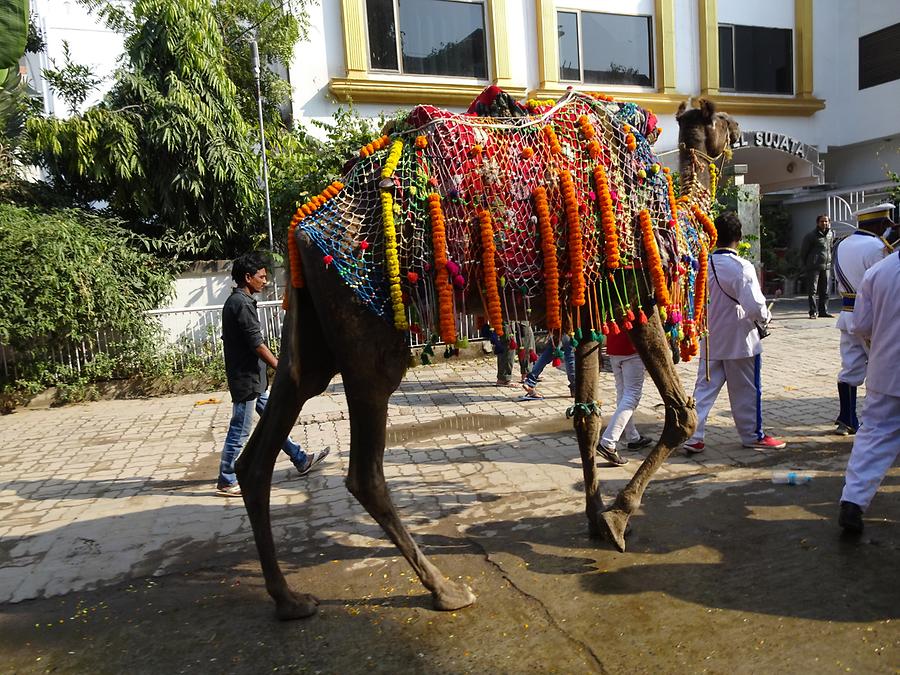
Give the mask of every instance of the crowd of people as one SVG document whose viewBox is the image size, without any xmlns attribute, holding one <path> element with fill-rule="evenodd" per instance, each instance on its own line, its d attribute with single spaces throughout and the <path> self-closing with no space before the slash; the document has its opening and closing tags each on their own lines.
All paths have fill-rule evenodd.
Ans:
<svg viewBox="0 0 900 675">
<path fill-rule="evenodd" d="M 834 248 L 828 215 L 818 216 L 815 228 L 802 240 L 801 257 L 806 269 L 810 318 L 832 317 L 828 310 L 828 274 L 833 267 L 843 304 L 836 326 L 840 333 L 841 368 L 837 376 L 839 409 L 835 422 L 835 434 L 855 436 L 840 502 L 839 525 L 846 531 L 857 534 L 863 530 L 863 514 L 900 451 L 900 341 L 897 334 L 900 319 L 900 254 L 889 255 L 900 233 L 890 217 L 894 205 L 885 203 L 858 211 L 858 229 Z M 683 446 L 688 455 L 703 453 L 707 418 L 723 386 L 727 387 L 734 425 L 743 447 L 771 450 L 783 449 L 787 444 L 763 430 L 761 370 L 762 342 L 771 318 L 754 266 L 737 254 L 743 228 L 737 214 L 727 210 L 715 219 L 719 246 L 709 257 L 710 276 L 708 314 L 709 332 L 715 338 L 701 340 L 700 365 L 693 392 L 698 416 L 697 428 Z M 233 466 L 250 433 L 253 410 L 262 415 L 268 399 L 267 367 L 276 368 L 277 360 L 263 340 L 254 297 L 267 286 L 266 257 L 251 252 L 235 260 L 231 272 L 236 286 L 223 307 L 222 326 L 227 379 L 234 407 L 222 450 L 216 492 L 225 497 L 241 495 Z M 645 369 L 626 333 L 608 337 L 606 349 L 616 388 L 616 406 L 600 438 L 597 453 L 612 466 L 628 463 L 617 451 L 623 443 L 630 450 L 638 450 L 654 443 L 635 428 L 634 415 L 642 396 Z M 535 337 L 528 322 L 506 324 L 504 332 L 517 337 L 517 349 L 501 348 L 497 356 L 497 385 L 514 387 L 513 372 L 518 357 L 523 400 L 540 400 L 537 386 L 544 368 L 553 361 L 564 363 L 571 395 L 575 394 L 574 348 L 565 333 L 557 341 L 551 337 L 539 356 L 535 354 Z M 329 447 L 308 454 L 289 436 L 282 447 L 302 477 L 328 457 Z M 857 389 L 865 380 L 868 390 L 861 420 L 856 411 Z"/>
</svg>

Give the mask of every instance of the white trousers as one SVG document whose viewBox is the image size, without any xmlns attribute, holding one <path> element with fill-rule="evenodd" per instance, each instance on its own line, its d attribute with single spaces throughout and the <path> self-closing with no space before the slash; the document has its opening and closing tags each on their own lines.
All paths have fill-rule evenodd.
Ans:
<svg viewBox="0 0 900 675">
<path fill-rule="evenodd" d="M 742 443 L 747 444 L 755 442 L 763 437 L 761 406 L 761 356 L 757 355 L 743 358 L 720 360 L 713 359 L 709 361 L 709 381 L 706 380 L 706 367 L 704 359 L 700 360 L 697 378 L 693 395 L 695 399 L 698 424 L 695 433 L 688 442 L 691 443 L 703 441 L 707 418 L 723 385 L 726 384 L 735 426 Z"/>
<path fill-rule="evenodd" d="M 841 329 L 840 339 L 841 368 L 838 375 L 838 381 L 857 387 L 863 383 L 866 376 L 868 353 L 864 340 L 858 336 Z"/>
<path fill-rule="evenodd" d="M 601 438 L 601 446 L 608 449 L 616 449 L 617 443 L 624 433 L 626 442 L 633 442 L 640 439 L 640 434 L 635 427 L 633 421 L 633 415 L 641 399 L 645 372 L 645 367 L 639 356 L 636 354 L 627 356 L 609 356 L 616 387 L 617 406 Z"/>
<path fill-rule="evenodd" d="M 867 390 L 864 408 L 864 422 L 856 434 L 848 464 L 841 500 L 851 502 L 860 506 L 863 510 L 867 509 L 884 477 L 900 453 L 900 397 Z"/>
</svg>

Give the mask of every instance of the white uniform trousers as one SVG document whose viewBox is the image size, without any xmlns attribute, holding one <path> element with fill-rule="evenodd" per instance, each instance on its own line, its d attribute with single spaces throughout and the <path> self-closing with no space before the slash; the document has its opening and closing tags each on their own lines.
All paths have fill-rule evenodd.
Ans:
<svg viewBox="0 0 900 675">
<path fill-rule="evenodd" d="M 733 418 L 737 432 L 743 444 L 754 443 L 763 437 L 761 406 L 761 354 L 742 358 L 721 360 L 713 359 L 709 362 L 709 381 L 706 380 L 706 366 L 704 360 L 700 360 L 697 379 L 693 395 L 695 399 L 698 424 L 695 432 L 688 443 L 703 442 L 707 418 L 723 385 L 726 384 Z"/>
<path fill-rule="evenodd" d="M 851 502 L 860 506 L 863 510 L 867 509 L 886 473 L 891 467 L 900 452 L 900 397 L 868 390 L 866 394 L 864 409 L 864 422 L 856 434 L 848 464 L 841 500 Z"/>
<path fill-rule="evenodd" d="M 858 388 L 865 381 L 868 358 L 868 351 L 862 338 L 854 334 L 841 330 L 840 337 L 841 368 L 838 375 L 838 382 L 842 382 Z"/>
<path fill-rule="evenodd" d="M 633 421 L 633 415 L 641 399 L 645 372 L 645 367 L 638 354 L 624 356 L 610 355 L 610 360 L 616 388 L 617 406 L 601 438 L 601 446 L 608 449 L 615 450 L 618 442 L 624 433 L 626 443 L 639 440 L 641 436 L 635 427 Z"/>
</svg>

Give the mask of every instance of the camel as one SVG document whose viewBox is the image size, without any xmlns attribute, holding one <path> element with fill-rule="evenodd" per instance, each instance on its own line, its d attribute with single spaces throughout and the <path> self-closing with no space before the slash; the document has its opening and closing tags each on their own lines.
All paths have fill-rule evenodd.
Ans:
<svg viewBox="0 0 900 675">
<path fill-rule="evenodd" d="M 282 621 L 314 615 L 318 599 L 290 588 L 279 566 L 270 523 L 270 488 L 277 452 L 306 401 L 323 392 L 337 373 L 343 375 L 351 432 L 347 488 L 384 530 L 431 593 L 435 610 L 455 610 L 476 602 L 470 588 L 446 578 L 418 547 L 393 506 L 383 472 L 388 400 L 402 380 L 410 359 L 409 331 L 421 331 L 432 345 L 439 335 L 449 354 L 457 342 L 455 316 L 483 310 L 494 336 L 517 348 L 504 325 L 526 317 L 559 337 L 564 330 L 577 342 L 575 404 L 570 410 L 583 466 L 589 536 L 607 539 L 624 552 L 626 529 L 654 472 L 693 431 L 697 419 L 672 362 L 695 355 L 705 328 L 705 257 L 716 237 L 706 213 L 714 190 L 715 160 L 738 138 L 737 122 L 704 100 L 697 109 L 682 104 L 678 112 L 682 197 L 673 196 L 672 176 L 661 170 L 649 146 L 660 131 L 651 112 L 603 96 L 569 92 L 559 100 L 502 106 L 514 116 L 499 118 L 458 115 L 427 106 L 418 106 L 388 134 L 365 146 L 345 177 L 299 208 L 290 228 L 291 289 L 283 331 L 283 348 L 267 408 L 235 467 L 252 526 L 267 589 Z M 658 442 L 611 505 L 604 504 L 594 455 L 602 427 L 597 403 L 601 343 L 608 332 L 626 329 L 665 403 L 665 425 Z"/>
</svg>

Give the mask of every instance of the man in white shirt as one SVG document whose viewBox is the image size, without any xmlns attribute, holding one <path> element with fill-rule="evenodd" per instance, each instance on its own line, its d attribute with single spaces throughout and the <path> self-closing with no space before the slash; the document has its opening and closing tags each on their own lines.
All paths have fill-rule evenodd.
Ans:
<svg viewBox="0 0 900 675">
<path fill-rule="evenodd" d="M 835 422 L 836 426 L 835 433 L 842 435 L 855 434 L 859 426 L 856 409 L 857 388 L 863 383 L 866 377 L 868 351 L 862 338 L 850 332 L 856 294 L 865 272 L 888 253 L 890 247 L 880 235 L 893 224 L 889 217 L 893 204 L 885 203 L 859 210 L 856 214 L 859 230 L 839 242 L 834 257 L 834 267 L 842 300 L 842 308 L 835 327 L 841 331 L 840 343 L 841 363 L 837 385 L 840 404 L 839 414 Z"/>
<path fill-rule="evenodd" d="M 709 256 L 709 300 L 708 313 L 709 335 L 701 344 L 699 370 L 694 392 L 698 421 L 695 433 L 683 446 L 688 454 L 700 453 L 705 449 L 704 436 L 707 417 L 723 385 L 727 383 L 732 415 L 743 446 L 764 449 L 781 449 L 787 443 L 763 433 L 761 405 L 761 331 L 771 318 L 753 266 L 750 262 L 739 257 L 736 250 L 742 236 L 740 220 L 734 211 L 721 213 L 715 222 L 720 247 Z M 705 361 L 709 358 L 709 380 Z"/>
<path fill-rule="evenodd" d="M 839 524 L 848 533 L 857 534 L 863 531 L 862 516 L 870 504 L 881 482 L 900 452 L 900 346 L 900 253 L 895 252 L 873 266 L 865 274 L 857 294 L 850 330 L 854 334 L 869 341 L 867 388 L 864 412 L 864 422 L 856 435 L 847 468 L 840 506 Z"/>
</svg>

